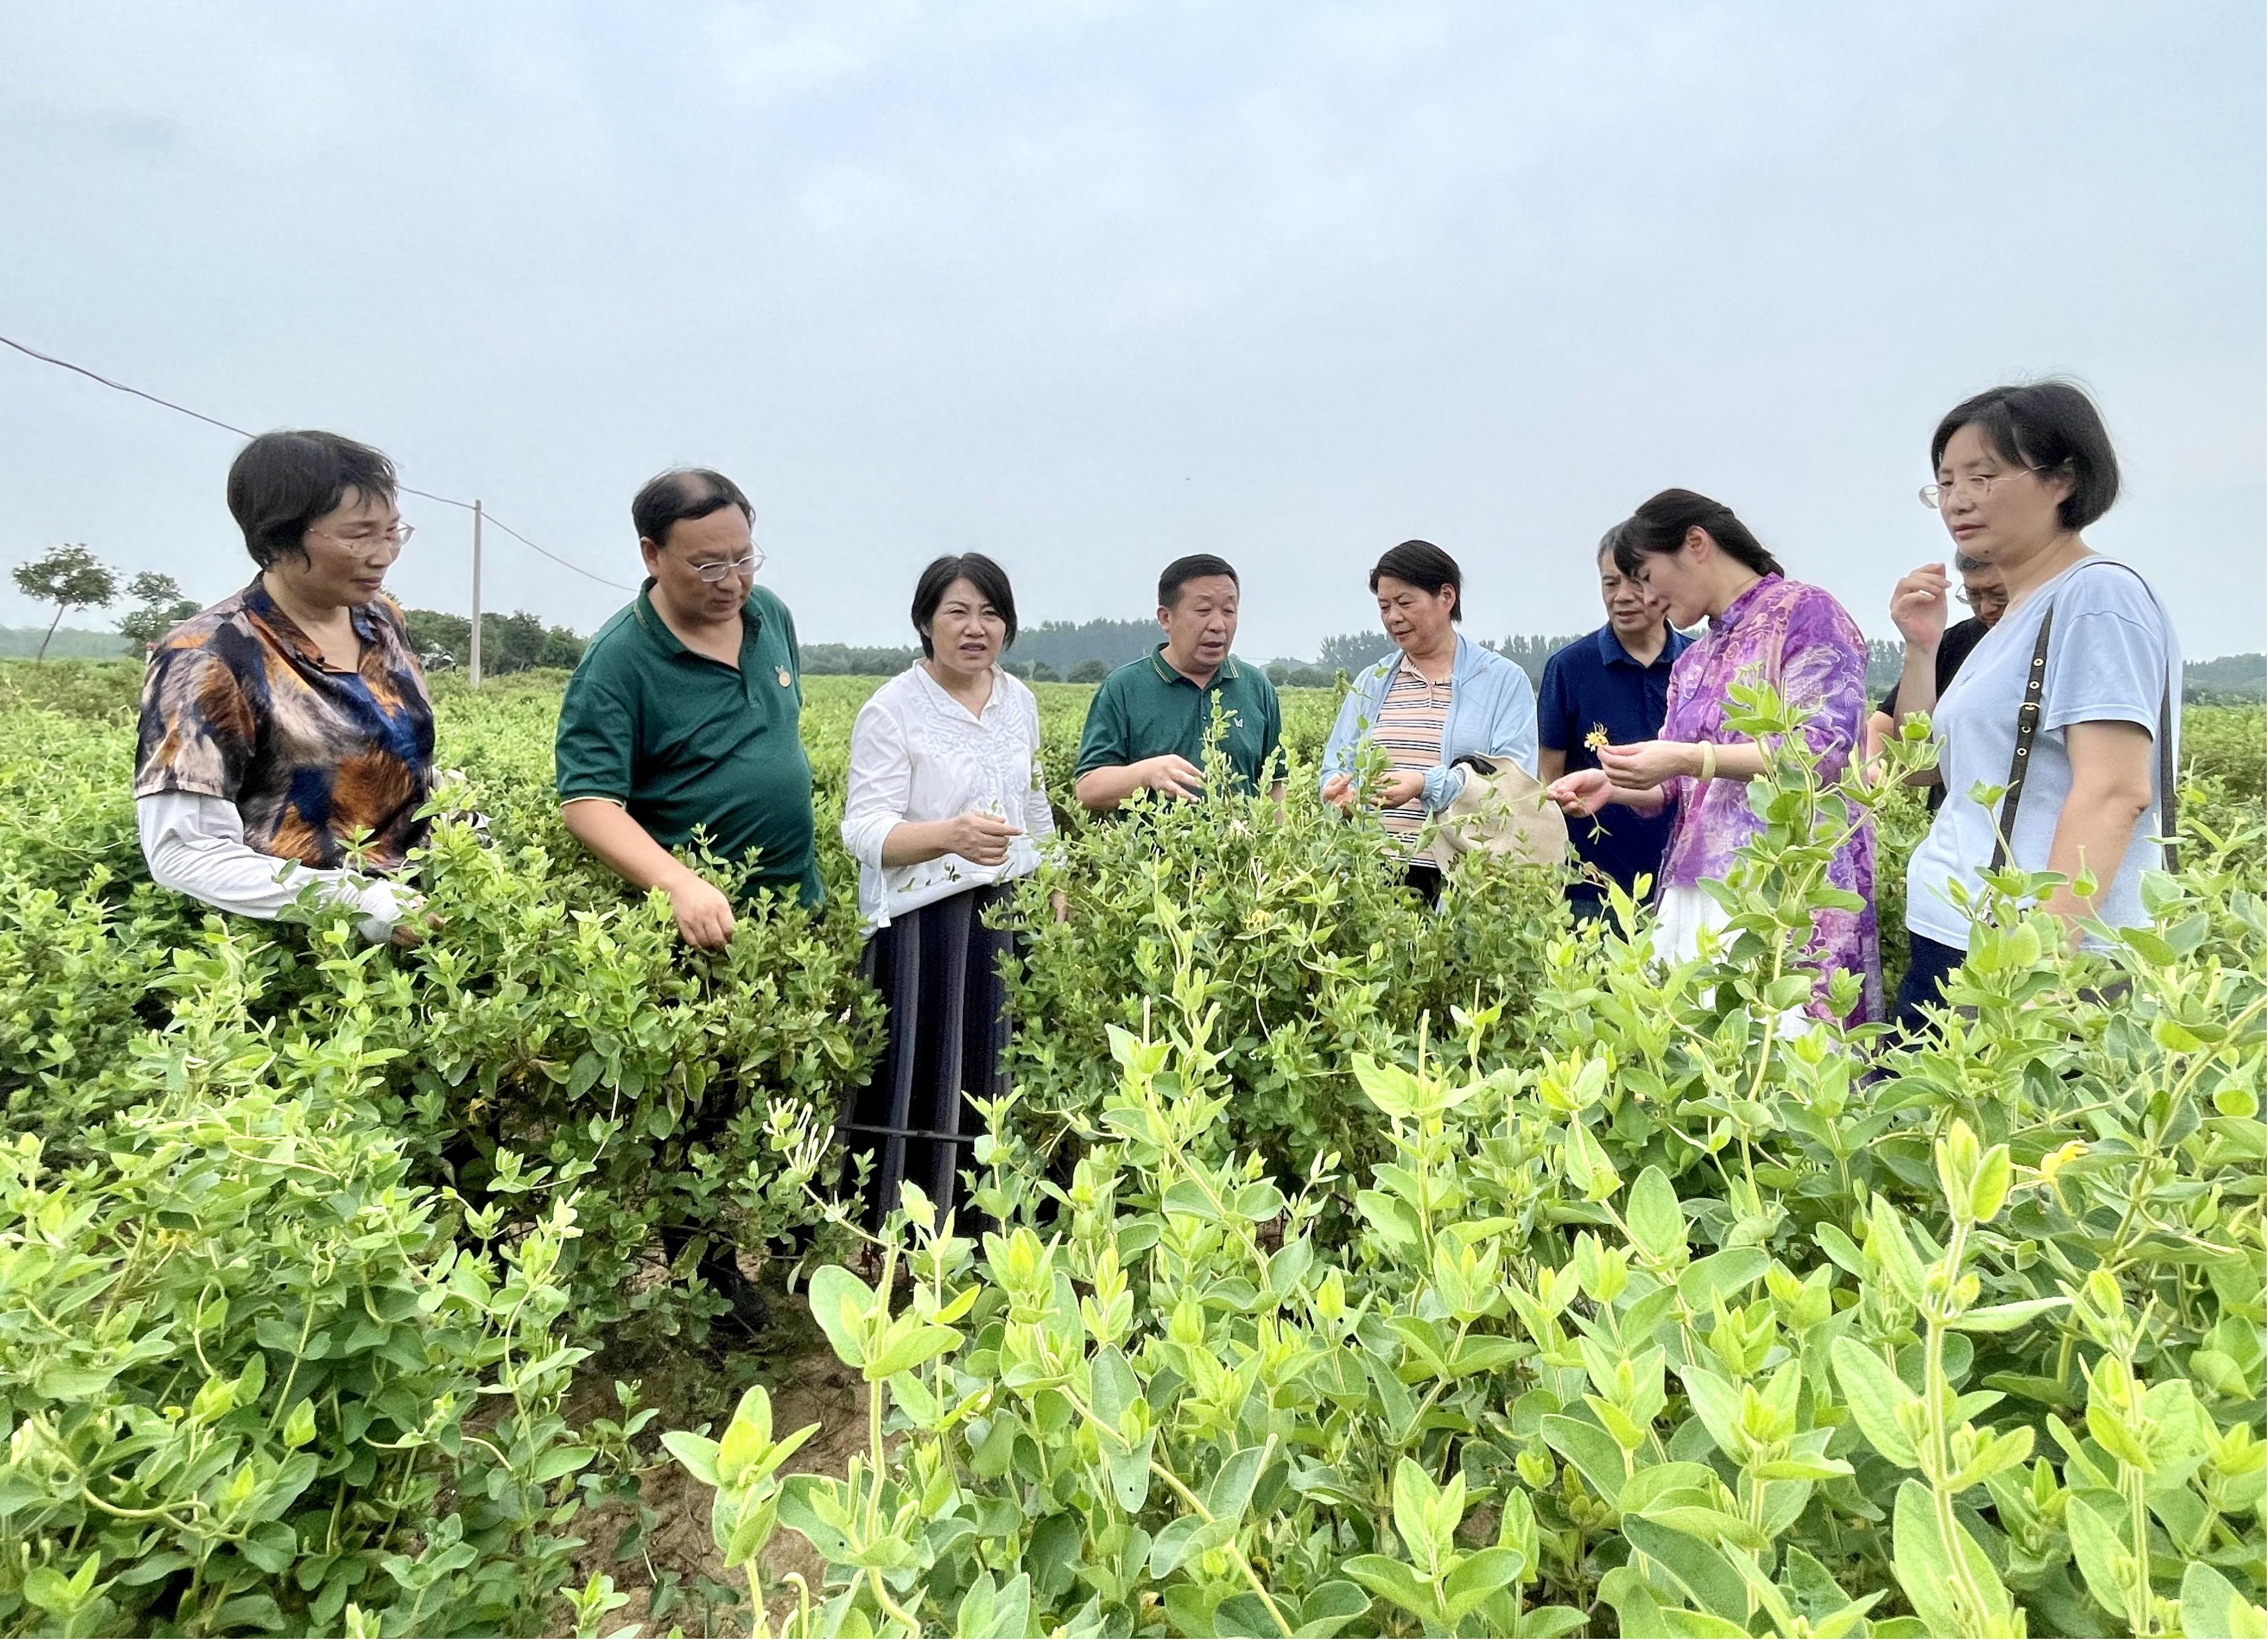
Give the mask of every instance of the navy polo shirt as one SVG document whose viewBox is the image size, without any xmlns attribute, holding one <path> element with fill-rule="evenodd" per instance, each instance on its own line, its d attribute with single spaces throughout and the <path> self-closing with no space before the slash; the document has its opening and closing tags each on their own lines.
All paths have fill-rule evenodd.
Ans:
<svg viewBox="0 0 2268 1643">
<path fill-rule="evenodd" d="M 1564 752 L 1566 772 L 1598 768 L 1600 761 L 1585 741 L 1602 727 L 1609 744 L 1624 745 L 1658 738 L 1665 718 L 1672 665 L 1690 641 L 1672 630 L 1661 652 L 1651 665 L 1641 665 L 1626 651 L 1609 624 L 1556 652 L 1546 663 L 1537 705 L 1539 746 Z M 1597 818 L 1569 821 L 1569 833 L 1577 856 L 1628 889 L 1640 873 L 1658 877 L 1671 829 L 1671 812 L 1650 818 L 1623 806 L 1611 806 Z M 1600 904 L 1604 895 L 1598 887 L 1579 881 L 1570 887 L 1570 896 L 1579 906 Z"/>
</svg>

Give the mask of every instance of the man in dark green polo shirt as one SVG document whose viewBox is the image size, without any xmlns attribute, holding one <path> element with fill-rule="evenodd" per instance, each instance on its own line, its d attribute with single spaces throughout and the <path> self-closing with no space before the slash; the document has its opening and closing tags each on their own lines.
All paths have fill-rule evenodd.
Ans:
<svg viewBox="0 0 2268 1643">
<path fill-rule="evenodd" d="M 799 652 L 792 617 L 777 595 L 754 584 L 762 556 L 751 542 L 751 505 L 733 483 L 710 469 L 683 469 L 659 475 L 632 504 L 648 578 L 632 603 L 607 622 L 586 650 L 565 692 L 556 735 L 556 784 L 567 829 L 636 888 L 663 888 L 684 938 L 697 947 L 722 947 L 734 927 L 731 900 L 671 854 L 701 829 L 716 852 L 737 862 L 755 852 L 745 889 L 773 888 L 814 907 L 822 897 L 815 856 L 810 765 L 799 735 Z"/>
<path fill-rule="evenodd" d="M 1103 681 L 1090 705 L 1077 762 L 1075 795 L 1090 813 L 1108 813 L 1141 789 L 1194 799 L 1203 788 L 1204 741 L 1216 710 L 1223 719 L 1221 750 L 1242 790 L 1254 791 L 1277 753 L 1280 739 L 1280 711 L 1273 685 L 1258 668 L 1237 661 L 1230 652 L 1237 627 L 1241 587 L 1233 566 L 1211 554 L 1178 558 L 1160 575 L 1157 615 L 1166 639 L 1148 656 L 1116 669 Z M 1271 785 L 1280 797 L 1281 779 Z"/>
</svg>

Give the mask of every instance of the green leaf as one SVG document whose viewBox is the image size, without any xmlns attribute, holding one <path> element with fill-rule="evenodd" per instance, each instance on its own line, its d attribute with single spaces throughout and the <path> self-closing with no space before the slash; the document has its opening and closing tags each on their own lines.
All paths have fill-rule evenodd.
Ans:
<svg viewBox="0 0 2268 1643">
<path fill-rule="evenodd" d="M 1674 1581 L 1706 1610 L 1723 1620 L 1744 1626 L 1751 1610 L 1744 1580 L 1719 1552 L 1687 1535 L 1644 1518 L 1625 1518 L 1621 1528 L 1632 1546 L 1664 1568 Z"/>
<path fill-rule="evenodd" d="M 703 1435 L 686 1432 L 668 1432 L 662 1436 L 662 1444 L 696 1480 L 715 1488 L 719 1481 L 717 1467 L 719 1446 L 717 1441 Z"/>
<path fill-rule="evenodd" d="M 1375 1554 L 1364 1554 L 1347 1559 L 1342 1572 L 1379 1597 L 1389 1602 L 1421 1620 L 1432 1621 L 1436 1616 L 1431 1590 L 1410 1568 L 1395 1559 Z"/>
<path fill-rule="evenodd" d="M 2129 1554 L 2119 1536 L 2082 1497 L 2075 1494 L 2066 1502 L 2066 1521 L 2073 1556 L 2094 1601 L 2114 1617 L 2127 1619 L 2130 1593 L 2126 1580 L 2121 1578 L 2119 1561 Z"/>
<path fill-rule="evenodd" d="M 1687 1365 L 1680 1372 L 1690 1404 L 1722 1455 L 1737 1462 L 1749 1448 L 1739 1433 L 1742 1404 L 1741 1395 L 1726 1381 L 1697 1365 Z"/>
<path fill-rule="evenodd" d="M 1624 1216 L 1633 1244 L 1658 1263 L 1671 1263 L 1685 1252 L 1689 1228 L 1670 1180 L 1658 1166 L 1649 1166 L 1640 1175 L 1627 1197 Z"/>
<path fill-rule="evenodd" d="M 814 1274 L 807 1288 L 813 1318 L 820 1323 L 839 1360 L 852 1367 L 863 1367 L 865 1319 L 874 1304 L 873 1292 L 857 1277 L 840 1266 L 828 1264 Z"/>
<path fill-rule="evenodd" d="M 1243 1517 L 1273 1444 L 1265 1444 L 1240 1449 L 1229 1457 L 1204 1493 L 1207 1508 L 1218 1519 L 1226 1520 L 1233 1524 Z"/>
<path fill-rule="evenodd" d="M 1688 1307 L 1698 1314 L 1710 1312 L 1719 1300 L 1729 1299 L 1763 1278 L 1771 1266 L 1771 1257 L 1764 1250 L 1753 1245 L 1721 1250 L 1694 1263 L 1678 1278 L 1677 1289 Z"/>
<path fill-rule="evenodd" d="M 67 1617 L 76 1612 L 82 1601 L 62 1573 L 51 1566 L 40 1566 L 29 1570 L 23 1578 L 22 1593 L 26 1600 L 45 1612 L 61 1617 Z"/>
<path fill-rule="evenodd" d="M 1518 1587 L 1523 1571 L 1521 1556 L 1515 1549 L 1491 1546 L 1464 1558 L 1444 1581 L 1447 1617 L 1453 1625 L 1496 1593 Z"/>
<path fill-rule="evenodd" d="M 2268 1634 L 2262 1607 L 2251 1604 L 2224 1576 L 2205 1563 L 2192 1562 L 2186 1568 L 2181 1588 L 2180 1599 L 2183 1635 L 2189 1639 L 2259 1639 Z"/>
<path fill-rule="evenodd" d="M 1919 1466 L 1918 1455 L 1897 1421 L 1896 1411 L 1903 1404 L 1918 1398 L 1877 1355 L 1848 1336 L 1837 1336 L 1829 1350 L 1837 1379 L 1857 1426 L 1874 1450 L 1894 1464 L 1911 1470 Z"/>
<path fill-rule="evenodd" d="M 1616 1500 L 1626 1482 L 1624 1452 L 1602 1427 L 1565 1415 L 1543 1416 L 1539 1427 L 1546 1443 L 1575 1466 L 1593 1492 L 1603 1500 Z"/>
<path fill-rule="evenodd" d="M 2008 1593 L 1982 1548 L 1957 1520 L 1954 1525 L 1955 1545 L 1948 1550 L 1940 1534 L 1931 1492 L 1920 1482 L 1910 1478 L 1900 1485 L 1893 1512 L 1893 1558 L 1901 1588 L 1933 1636 L 1979 1635 L 1972 1627 L 1991 1628 L 1985 1635 L 2007 1636 L 2017 1620 Z M 1956 1556 L 1972 1588 L 1981 1595 L 1988 1613 L 1964 1625 L 1953 1600 Z"/>
<path fill-rule="evenodd" d="M 2059 1296 L 2007 1303 L 1966 1311 L 1951 1326 L 1963 1332 L 1999 1333 L 2012 1330 L 2050 1311 L 2069 1304 L 2066 1298 Z"/>
<path fill-rule="evenodd" d="M 1311 1590 L 1300 1604 L 1293 1635 L 1302 1638 L 1327 1638 L 1335 1636 L 1369 1613 L 1373 1601 L 1358 1584 L 1345 1579 L 1326 1581 Z"/>
<path fill-rule="evenodd" d="M 871 1384 L 912 1368 L 958 1346 L 963 1338 L 959 1331 L 942 1324 L 909 1324 L 908 1320 L 899 1319 L 886 1334 L 877 1360 L 865 1367 L 862 1376 Z"/>
</svg>

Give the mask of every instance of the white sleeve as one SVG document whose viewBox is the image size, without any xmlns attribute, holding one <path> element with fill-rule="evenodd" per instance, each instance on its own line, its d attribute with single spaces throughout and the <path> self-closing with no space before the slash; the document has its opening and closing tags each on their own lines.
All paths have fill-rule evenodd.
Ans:
<svg viewBox="0 0 2268 1643">
<path fill-rule="evenodd" d="M 855 859 L 878 872 L 884 871 L 881 851 L 889 834 L 906 819 L 911 785 L 911 756 L 902 728 L 887 704 L 870 700 L 857 715 L 851 736 L 841 833 L 845 845 Z"/>
<path fill-rule="evenodd" d="M 227 912 L 272 920 L 312 885 L 323 903 L 360 912 L 359 932 L 372 942 L 385 941 L 417 899 L 398 884 L 342 869 L 317 869 L 261 853 L 245 843 L 241 816 L 231 800 L 211 796 L 172 792 L 145 796 L 136 800 L 141 849 L 155 882 Z"/>
</svg>

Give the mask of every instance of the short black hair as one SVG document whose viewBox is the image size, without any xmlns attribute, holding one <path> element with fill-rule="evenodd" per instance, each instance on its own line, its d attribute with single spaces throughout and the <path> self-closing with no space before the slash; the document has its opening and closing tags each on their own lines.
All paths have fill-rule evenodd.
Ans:
<svg viewBox="0 0 2268 1643">
<path fill-rule="evenodd" d="M 226 504 L 243 534 L 248 555 L 264 571 L 286 555 L 306 558 L 304 537 L 310 524 L 342 505 L 350 491 L 393 500 L 397 491 L 396 471 L 388 458 L 372 446 L 320 430 L 274 431 L 254 438 L 235 457 L 226 479 Z"/>
<path fill-rule="evenodd" d="M 1233 567 L 1224 559 L 1211 554 L 1195 554 L 1175 559 L 1160 573 L 1158 587 L 1158 604 L 1163 608 L 1176 608 L 1182 589 L 1189 581 L 1204 578 L 1225 576 L 1241 587 L 1241 581 Z"/>
<path fill-rule="evenodd" d="M 1692 527 L 1700 527 L 1724 550 L 1760 576 L 1784 573 L 1779 564 L 1727 505 L 1689 490 L 1669 488 L 1647 499 L 1616 533 L 1616 564 L 1624 575 L 1639 576 L 1646 555 L 1665 556 L 1679 551 Z"/>
<path fill-rule="evenodd" d="M 1450 613 L 1452 622 L 1462 620 L 1462 571 L 1454 558 L 1433 543 L 1414 538 L 1401 543 L 1383 554 L 1369 574 L 1368 587 L 1375 594 L 1381 577 L 1392 577 L 1436 596 L 1446 586 L 1454 593 Z"/>
<path fill-rule="evenodd" d="M 737 507 L 753 526 L 753 509 L 744 493 L 732 481 L 711 468 L 688 468 L 665 471 L 650 479 L 637 494 L 632 504 L 633 521 L 640 539 L 666 548 L 669 531 L 677 521 L 703 519 L 728 506 Z"/>
<path fill-rule="evenodd" d="M 1005 570 L 985 555 L 972 553 L 940 556 L 929 564 L 917 580 L 911 608 L 912 620 L 925 657 L 935 656 L 930 627 L 951 585 L 965 578 L 1005 620 L 1004 652 L 1013 645 L 1019 630 L 1012 587 Z"/>
<path fill-rule="evenodd" d="M 2115 450 L 2097 408 L 2084 391 L 2068 380 L 2052 379 L 1994 387 L 1961 402 L 1940 421 L 1933 437 L 1929 462 L 1933 475 L 1952 437 L 1963 426 L 1976 424 L 1989 448 L 2004 461 L 2025 467 L 2045 477 L 2060 473 L 2069 479 L 2072 490 L 2058 505 L 2058 519 L 2066 530 L 2081 530 L 2108 512 L 2118 496 L 2120 479 Z"/>
<path fill-rule="evenodd" d="M 1623 521 L 1609 528 L 1600 539 L 1594 555 L 1594 560 L 1618 556 L 1618 545 L 1627 527 L 1627 521 Z"/>
</svg>

